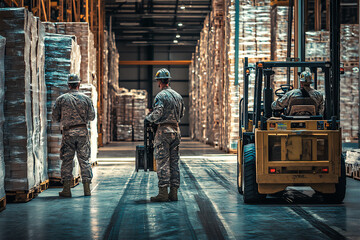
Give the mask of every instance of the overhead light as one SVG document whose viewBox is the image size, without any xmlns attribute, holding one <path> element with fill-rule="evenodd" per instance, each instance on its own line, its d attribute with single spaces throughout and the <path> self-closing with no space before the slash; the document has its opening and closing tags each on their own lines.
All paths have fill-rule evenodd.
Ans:
<svg viewBox="0 0 360 240">
<path fill-rule="evenodd" d="M 178 35 L 177 33 L 176 38 L 180 38 L 181 37 L 179 33 Z"/>
<path fill-rule="evenodd" d="M 184 25 L 182 23 L 178 23 L 179 28 L 180 27 Z"/>
<path fill-rule="evenodd" d="M 178 43 L 178 40 L 176 39 L 172 41 L 175 43 Z"/>
<path fill-rule="evenodd" d="M 185 5 L 181 5 L 180 8 L 181 10 L 185 10 L 186 6 L 185 8 Z"/>
</svg>

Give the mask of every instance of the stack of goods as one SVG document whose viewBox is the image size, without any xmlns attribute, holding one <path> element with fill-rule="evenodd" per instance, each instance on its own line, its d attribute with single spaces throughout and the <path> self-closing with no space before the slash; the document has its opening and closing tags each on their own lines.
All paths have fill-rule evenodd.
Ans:
<svg viewBox="0 0 360 240">
<path fill-rule="evenodd" d="M 286 61 L 287 57 L 287 47 L 288 25 L 288 6 L 274 6 L 271 11 L 271 59 L 275 61 Z M 287 68 L 274 68 L 275 73 L 273 80 L 273 85 L 272 87 L 274 91 L 280 87 L 280 85 L 287 83 Z M 294 56 L 294 39 L 292 38 L 291 58 Z M 290 76 L 290 80 L 293 81 L 293 69 L 291 69 Z M 292 22 L 292 32 L 294 32 L 294 25 Z"/>
<path fill-rule="evenodd" d="M 68 91 L 68 86 L 67 82 L 68 74 L 73 73 L 80 73 L 78 72 L 71 72 L 72 67 L 80 57 L 80 53 L 75 36 L 55 34 L 47 34 L 45 38 L 45 75 L 47 91 L 48 126 L 48 172 L 51 180 L 55 181 L 61 178 L 61 169 L 60 150 L 62 138 L 60 123 L 52 121 L 52 110 L 57 98 Z M 75 158 L 74 163 L 74 168 L 73 173 L 75 178 L 79 176 L 79 167 L 78 162 Z"/>
<path fill-rule="evenodd" d="M 103 94 L 103 114 L 101 122 L 102 122 L 103 136 L 103 143 L 105 144 L 111 141 L 111 139 L 116 139 L 113 134 L 117 135 L 114 130 L 116 125 L 115 119 L 113 119 L 115 115 L 113 105 L 116 98 L 116 94 L 118 91 L 119 69 L 119 54 L 116 45 L 115 37 L 114 33 L 110 35 L 106 30 L 105 32 L 104 47 L 104 51 L 103 55 L 104 59 L 104 92 L 109 94 Z"/>
<path fill-rule="evenodd" d="M 6 38 L 5 75 L 5 96 L 4 113 L 5 117 L 4 132 L 4 156 L 6 172 L 5 181 L 5 187 L 6 191 L 29 191 L 37 188 L 40 184 L 48 179 L 47 173 L 46 148 L 46 121 L 41 117 L 46 116 L 46 109 L 44 74 L 42 69 L 44 65 L 44 28 L 38 19 L 36 18 L 24 8 L 2 8 L 0 11 L 0 34 Z"/>
<path fill-rule="evenodd" d="M 145 90 L 130 90 L 132 91 L 130 92 L 134 94 L 133 101 L 133 125 L 134 137 L 134 141 L 139 141 L 144 140 L 144 120 L 146 116 L 146 108 L 148 99 L 147 98 L 147 91 Z"/>
<path fill-rule="evenodd" d="M 90 140 L 91 152 L 90 163 L 95 163 L 97 158 L 98 148 L 98 136 L 97 115 L 97 101 L 98 97 L 97 94 L 96 87 L 91 84 L 81 84 L 80 89 L 81 93 L 82 92 L 89 97 L 92 101 L 95 111 L 95 120 L 90 122 Z"/>
<path fill-rule="evenodd" d="M 119 91 L 117 95 L 116 95 L 114 108 L 116 109 L 116 124 L 115 122 L 116 130 L 116 140 L 119 141 L 130 141 L 132 140 L 133 114 L 133 100 L 134 94 L 130 93 L 128 89 L 123 88 L 119 88 Z"/>
<path fill-rule="evenodd" d="M 102 113 L 99 117 L 98 121 L 101 123 L 103 131 L 102 134 L 102 143 L 106 145 L 109 141 L 108 137 L 109 133 L 108 128 L 108 119 L 109 103 L 110 99 L 109 88 L 109 57 L 108 41 L 109 37 L 108 31 L 104 30 L 104 39 L 103 56 L 102 54 L 103 60 L 103 91 L 102 98 L 103 96 L 102 103 Z"/>
<path fill-rule="evenodd" d="M 81 61 L 78 62 L 81 64 L 80 72 L 80 76 L 83 83 L 97 83 L 96 76 L 96 56 L 96 49 L 94 46 L 94 37 L 89 28 L 88 23 L 82 22 L 65 22 L 63 23 L 45 23 L 47 33 L 54 33 L 66 35 L 72 35 L 76 36 L 77 42 L 80 48 L 81 56 Z"/>
<path fill-rule="evenodd" d="M 121 141 L 129 141 L 134 140 L 136 141 L 143 140 L 144 134 L 143 130 L 144 128 L 144 119 L 146 115 L 147 97 L 147 92 L 144 90 L 130 90 L 123 88 L 118 88 L 115 95 L 114 104 L 114 111 L 115 119 L 114 123 L 115 129 L 115 133 L 114 140 Z"/>
<path fill-rule="evenodd" d="M 5 188 L 4 184 L 5 174 L 4 151 L 3 127 L 4 123 L 4 93 L 5 95 L 4 87 L 5 81 L 4 62 L 4 58 L 6 39 L 1 36 L 0 37 L 0 211 L 2 210 L 1 207 L 2 209 L 1 201 L 3 201 L 5 197 Z"/>
<path fill-rule="evenodd" d="M 345 165 L 346 163 L 346 171 L 347 175 L 355 178 L 359 180 L 360 180 L 360 149 L 352 149 L 354 150 L 347 151 L 346 154 Z"/>
<path fill-rule="evenodd" d="M 341 61 L 344 65 L 345 74 L 341 75 L 340 88 L 340 110 L 341 124 L 343 135 L 343 141 L 348 142 L 357 142 L 359 126 L 358 122 L 359 118 L 358 103 L 359 105 L 359 77 L 358 73 L 359 69 L 359 24 L 349 25 L 342 24 L 341 27 L 340 38 L 341 36 L 341 46 L 340 50 Z M 330 40 L 328 31 L 314 31 L 306 33 L 306 59 L 309 61 L 328 61 L 330 57 Z M 324 74 L 318 74 L 319 86 L 319 90 L 323 92 L 324 90 Z"/>
</svg>

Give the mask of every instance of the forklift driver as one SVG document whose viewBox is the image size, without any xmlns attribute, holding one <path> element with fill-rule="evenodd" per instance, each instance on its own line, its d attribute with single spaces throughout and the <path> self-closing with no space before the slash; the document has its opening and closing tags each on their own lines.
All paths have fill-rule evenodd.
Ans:
<svg viewBox="0 0 360 240">
<path fill-rule="evenodd" d="M 318 91 L 310 87 L 312 81 L 312 77 L 310 71 L 303 71 L 300 75 L 300 88 L 289 91 L 272 103 L 272 109 L 276 111 L 280 111 L 284 110 L 285 115 L 294 116 L 300 116 L 323 115 L 324 111 L 324 102 L 323 95 Z"/>
</svg>

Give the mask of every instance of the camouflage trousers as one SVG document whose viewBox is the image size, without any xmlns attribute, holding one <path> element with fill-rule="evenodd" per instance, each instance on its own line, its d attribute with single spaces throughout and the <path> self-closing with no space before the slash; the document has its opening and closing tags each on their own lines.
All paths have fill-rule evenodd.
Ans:
<svg viewBox="0 0 360 240">
<path fill-rule="evenodd" d="M 175 187 L 180 187 L 180 179 L 179 162 L 180 158 L 179 153 L 179 146 L 181 138 L 179 131 L 175 132 L 169 132 L 160 128 L 156 131 L 154 153 L 155 157 L 157 166 L 157 173 L 159 181 L 158 184 L 159 187 L 166 187 L 170 186 Z"/>
<path fill-rule="evenodd" d="M 81 172 L 82 182 L 91 182 L 92 176 L 92 170 L 90 162 L 89 164 L 90 152 L 90 144 L 88 136 L 70 136 L 65 134 L 63 136 L 62 143 L 60 151 L 60 159 L 62 160 L 61 171 L 61 175 L 62 181 L 69 180 L 73 179 L 73 161 L 76 152 L 78 161 L 80 166 Z"/>
</svg>

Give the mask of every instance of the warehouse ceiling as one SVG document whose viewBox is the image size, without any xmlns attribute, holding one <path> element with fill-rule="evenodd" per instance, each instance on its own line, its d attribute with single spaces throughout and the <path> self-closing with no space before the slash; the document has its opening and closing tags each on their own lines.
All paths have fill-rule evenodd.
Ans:
<svg viewBox="0 0 360 240">
<path fill-rule="evenodd" d="M 151 45 L 187 45 L 194 46 L 199 38 L 200 32 L 202 28 L 205 17 L 211 11 L 211 0 L 188 0 L 184 1 L 178 0 L 106 0 L 106 13 L 108 26 L 111 26 L 112 31 L 116 34 L 117 41 L 121 41 L 130 44 L 142 45 L 146 46 Z"/>
</svg>

